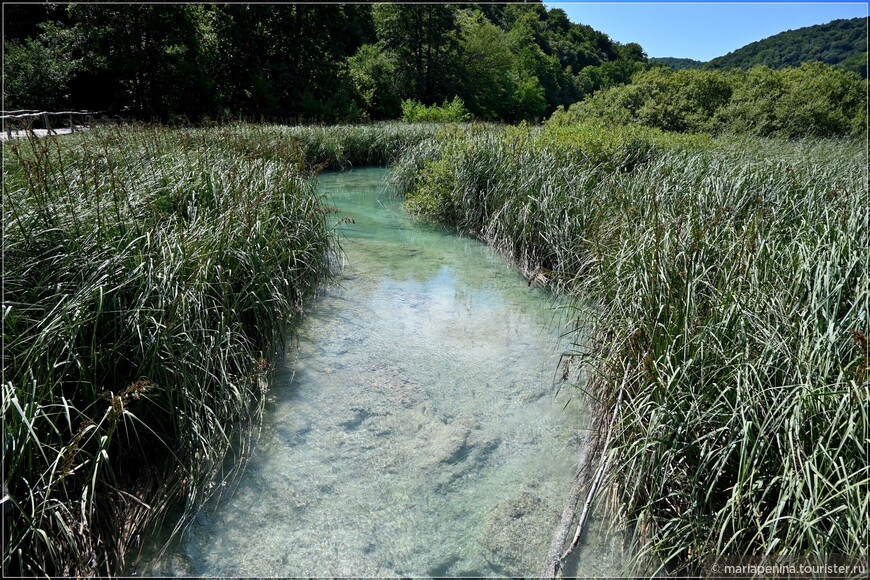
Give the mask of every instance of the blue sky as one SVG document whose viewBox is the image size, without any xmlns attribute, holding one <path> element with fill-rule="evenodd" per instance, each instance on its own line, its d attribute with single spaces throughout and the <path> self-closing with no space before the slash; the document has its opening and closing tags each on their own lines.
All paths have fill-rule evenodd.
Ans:
<svg viewBox="0 0 870 580">
<path fill-rule="evenodd" d="M 605 2 L 550 2 L 544 1 L 547 8 L 562 8 L 571 21 L 587 24 L 622 43 L 638 42 L 650 57 L 682 57 L 706 61 L 734 50 L 750 43 L 786 30 L 826 23 L 835 19 L 868 16 L 868 2 L 649 2 L 627 1 Z"/>
</svg>

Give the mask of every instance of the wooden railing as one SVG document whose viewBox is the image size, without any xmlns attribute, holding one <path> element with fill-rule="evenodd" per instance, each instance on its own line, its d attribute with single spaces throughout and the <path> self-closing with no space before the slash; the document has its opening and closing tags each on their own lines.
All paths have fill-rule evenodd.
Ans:
<svg viewBox="0 0 870 580">
<path fill-rule="evenodd" d="M 16 134 L 25 133 L 36 134 L 37 126 L 41 124 L 43 129 L 49 134 L 57 134 L 57 129 L 62 127 L 68 128 L 71 133 L 79 129 L 92 127 L 96 124 L 115 123 L 120 123 L 120 118 L 108 119 L 97 119 L 96 115 L 103 115 L 105 111 L 59 111 L 17 110 L 15 111 L 4 111 L 0 117 L 2 121 L 2 130 L 10 140 L 13 136 L 13 130 Z M 50 119 L 58 120 L 53 124 Z"/>
</svg>

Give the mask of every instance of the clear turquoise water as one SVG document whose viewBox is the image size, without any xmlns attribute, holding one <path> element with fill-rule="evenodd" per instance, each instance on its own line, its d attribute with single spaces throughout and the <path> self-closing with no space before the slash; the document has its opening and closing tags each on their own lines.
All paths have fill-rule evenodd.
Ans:
<svg viewBox="0 0 870 580">
<path fill-rule="evenodd" d="M 386 169 L 362 169 L 320 176 L 320 187 L 348 222 L 343 224 L 344 265 L 338 278 L 313 304 L 274 379 L 261 439 L 236 491 L 218 504 L 207 506 L 173 549 L 139 569 L 146 575 L 191 576 L 455 576 L 538 575 L 574 476 L 584 418 L 571 388 L 556 396 L 555 381 L 561 344 L 555 305 L 546 292 L 530 286 L 505 260 L 482 244 L 409 217 L 385 185 Z M 619 573 L 616 540 L 595 522 L 568 574 L 607 577 Z"/>
</svg>

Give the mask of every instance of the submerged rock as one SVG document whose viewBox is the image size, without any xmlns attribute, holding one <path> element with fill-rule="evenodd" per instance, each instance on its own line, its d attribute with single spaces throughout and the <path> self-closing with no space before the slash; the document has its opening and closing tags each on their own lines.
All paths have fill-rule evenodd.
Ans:
<svg viewBox="0 0 870 580">
<path fill-rule="evenodd" d="M 468 416 L 462 416 L 446 424 L 437 418 L 428 418 L 420 424 L 417 436 L 417 448 L 414 454 L 417 458 L 419 468 L 428 472 L 428 478 L 434 488 L 443 488 L 481 471 L 486 465 L 488 457 L 500 442 L 499 438 L 486 435 L 475 420 Z"/>
<path fill-rule="evenodd" d="M 425 397 L 422 386 L 406 378 L 400 370 L 393 366 L 375 366 L 370 369 L 371 373 L 370 379 L 372 392 L 382 397 L 387 404 L 394 405 L 399 405 L 406 408 L 411 408 L 421 403 Z"/>
<path fill-rule="evenodd" d="M 487 517 L 483 542 L 485 550 L 485 557 L 496 573 L 511 576 L 520 576 L 534 574 L 541 566 L 546 556 L 553 530 L 561 517 L 557 510 L 543 501 L 533 493 L 526 491 L 499 504 Z"/>
<path fill-rule="evenodd" d="M 425 432 L 420 434 L 429 442 L 430 453 L 423 461 L 432 465 L 441 464 L 454 464 L 465 458 L 473 447 L 473 442 L 470 447 L 468 439 L 475 424 L 472 419 L 466 417 L 447 424 L 436 421 L 431 422 Z"/>
<path fill-rule="evenodd" d="M 372 417 L 385 416 L 385 412 L 370 407 L 358 406 L 352 406 L 345 415 L 339 417 L 338 422 L 339 426 L 345 430 L 349 431 L 357 429 L 361 425 L 368 419 Z"/>
</svg>

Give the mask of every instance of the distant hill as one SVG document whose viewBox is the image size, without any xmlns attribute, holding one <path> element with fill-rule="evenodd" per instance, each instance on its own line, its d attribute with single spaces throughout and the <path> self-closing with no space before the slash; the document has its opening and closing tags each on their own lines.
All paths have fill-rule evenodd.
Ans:
<svg viewBox="0 0 870 580">
<path fill-rule="evenodd" d="M 647 60 L 652 63 L 663 64 L 668 66 L 672 69 L 677 70 L 699 68 L 701 68 L 705 62 L 687 58 L 661 57 L 651 57 Z"/>
<path fill-rule="evenodd" d="M 867 78 L 867 32 L 868 20 L 865 16 L 860 18 L 835 20 L 826 24 L 812 26 L 784 32 L 747 45 L 723 56 L 714 59 L 707 63 L 706 68 L 724 69 L 735 68 L 747 69 L 757 65 L 765 65 L 771 68 L 799 67 L 803 62 L 818 61 L 857 72 L 864 78 Z"/>
</svg>

